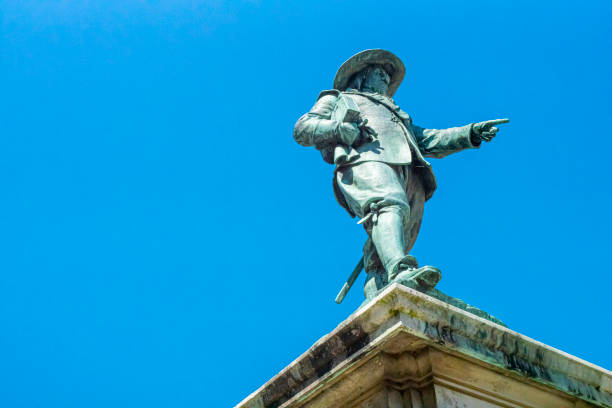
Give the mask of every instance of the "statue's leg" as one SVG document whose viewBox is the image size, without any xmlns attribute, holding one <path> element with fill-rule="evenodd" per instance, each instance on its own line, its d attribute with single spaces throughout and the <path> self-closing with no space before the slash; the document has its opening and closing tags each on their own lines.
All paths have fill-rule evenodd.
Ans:
<svg viewBox="0 0 612 408">
<path fill-rule="evenodd" d="M 387 285 L 387 275 L 381 263 L 371 238 L 370 236 L 366 242 L 363 249 L 364 265 L 366 276 L 364 287 L 364 293 L 366 300 L 370 300 L 371 298 L 375 297 L 377 293 Z"/>
<path fill-rule="evenodd" d="M 416 241 L 421 225 L 426 197 L 424 188 L 421 177 L 415 177 L 409 173 L 410 167 L 406 166 L 400 176 L 400 182 L 404 185 L 410 209 L 407 217 L 403 219 L 404 239 L 404 253 L 409 254 Z M 368 300 L 372 298 L 383 288 L 389 283 L 388 275 L 381 263 L 371 238 L 366 243 L 364 247 L 364 258 L 366 266 L 365 270 L 367 275 L 364 290 L 365 295 Z M 414 270 L 418 265 L 415 259 L 411 266 Z"/>
<path fill-rule="evenodd" d="M 400 179 L 406 190 L 406 194 L 411 210 L 409 217 L 404 224 L 404 234 L 405 250 L 407 254 L 412 248 L 416 240 L 421 224 L 426 196 L 422 178 L 417 169 L 411 166 L 404 166 L 401 168 Z M 440 271 L 436 268 L 431 266 L 424 266 L 419 269 L 416 262 L 412 265 L 402 265 L 394 271 L 391 272 L 389 282 L 396 282 L 422 291 L 432 289 L 436 286 L 441 277 Z"/>
<path fill-rule="evenodd" d="M 405 224 L 410 218 L 410 207 L 402 179 L 402 168 L 379 162 L 365 162 L 352 166 L 339 169 L 337 175 L 337 184 L 351 210 L 363 220 L 365 228 L 372 240 L 373 246 L 366 245 L 364 252 L 368 277 L 366 284 L 366 294 L 387 284 L 389 271 L 393 270 L 402 262 L 411 263 L 412 257 L 406 255 Z M 375 269 L 377 263 L 382 267 L 383 271 Z M 384 272 L 384 276 L 379 276 Z"/>
</svg>

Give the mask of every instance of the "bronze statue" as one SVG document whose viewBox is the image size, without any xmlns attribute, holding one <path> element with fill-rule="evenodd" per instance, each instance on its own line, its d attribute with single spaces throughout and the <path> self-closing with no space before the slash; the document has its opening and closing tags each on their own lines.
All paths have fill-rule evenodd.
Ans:
<svg viewBox="0 0 612 408">
<path fill-rule="evenodd" d="M 468 148 L 478 148 L 482 141 L 490 142 L 498 130 L 495 125 L 508 122 L 508 119 L 491 120 L 447 129 L 428 129 L 413 124 L 410 116 L 399 108 L 391 98 L 398 88 L 405 74 L 405 66 L 398 57 L 386 50 L 373 49 L 363 51 L 353 56 L 340 67 L 334 80 L 333 89 L 321 92 L 313 108 L 296 122 L 293 135 L 296 141 L 303 146 L 313 146 L 320 151 L 325 161 L 336 165 L 333 186 L 336 198 L 351 216 L 359 218 L 369 236 L 363 250 L 363 258 L 336 300 L 340 302 L 364 266 L 367 274 L 365 289 L 366 299 L 370 299 L 386 285 L 397 282 L 424 292 L 431 291 L 442 277 L 440 271 L 432 266 L 419 267 L 415 258 L 409 254 L 419 231 L 425 202 L 432 196 L 436 188 L 436 181 L 430 165 L 424 157 L 440 158 Z"/>
</svg>

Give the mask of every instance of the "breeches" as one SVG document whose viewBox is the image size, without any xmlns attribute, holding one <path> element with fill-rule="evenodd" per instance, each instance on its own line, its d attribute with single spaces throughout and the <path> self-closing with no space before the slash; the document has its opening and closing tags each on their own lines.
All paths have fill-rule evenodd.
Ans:
<svg viewBox="0 0 612 408">
<path fill-rule="evenodd" d="M 345 199 L 347 204 L 351 211 L 362 219 L 368 218 L 364 225 L 369 237 L 364 247 L 364 257 L 366 272 L 371 272 L 382 269 L 381 262 L 372 241 L 372 227 L 376 220 L 377 214 L 387 211 L 396 212 L 401 215 L 403 233 L 404 253 L 408 253 L 415 243 L 422 220 L 425 198 L 425 193 L 422 178 L 416 169 L 409 165 L 392 165 L 381 162 L 371 161 L 360 163 L 356 165 L 339 168 L 336 175 L 337 184 Z"/>
</svg>

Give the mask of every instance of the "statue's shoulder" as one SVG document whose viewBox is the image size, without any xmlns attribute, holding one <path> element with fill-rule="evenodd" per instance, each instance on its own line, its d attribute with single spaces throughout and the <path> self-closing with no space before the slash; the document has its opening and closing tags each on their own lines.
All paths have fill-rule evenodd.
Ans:
<svg viewBox="0 0 612 408">
<path fill-rule="evenodd" d="M 320 93 L 317 99 L 318 100 L 324 97 L 325 96 L 330 95 L 336 97 L 338 97 L 341 93 L 342 92 L 336 89 L 332 89 L 330 90 L 325 90 L 321 92 Z"/>
</svg>

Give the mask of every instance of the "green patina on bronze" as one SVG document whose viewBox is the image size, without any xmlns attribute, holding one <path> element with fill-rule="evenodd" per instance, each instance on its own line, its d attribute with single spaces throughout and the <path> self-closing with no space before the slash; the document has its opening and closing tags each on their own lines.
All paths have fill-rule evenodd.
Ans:
<svg viewBox="0 0 612 408">
<path fill-rule="evenodd" d="M 358 217 L 369 237 L 363 249 L 363 257 L 336 299 L 340 304 L 363 267 L 367 274 L 365 289 L 366 302 L 391 283 L 396 282 L 429 294 L 441 300 L 487 318 L 485 313 L 434 289 L 441 277 L 440 271 L 432 266 L 419 266 L 416 259 L 409 253 L 417 237 L 421 222 L 424 204 L 433 194 L 436 188 L 435 176 L 425 157 L 441 158 L 466 149 L 480 147 L 482 141 L 490 142 L 498 131 L 496 125 L 507 123 L 509 119 L 497 119 L 445 129 L 431 129 L 414 125 L 410 115 L 399 108 L 391 98 L 399 86 L 405 74 L 405 67 L 399 58 L 389 51 L 376 49 L 362 51 L 349 59 L 339 69 L 334 80 L 334 89 L 321 92 L 313 108 L 296 122 L 293 134 L 296 141 L 303 146 L 313 146 L 320 151 L 325 161 L 335 165 L 333 185 L 335 195 L 340 205 L 353 217 Z"/>
</svg>

